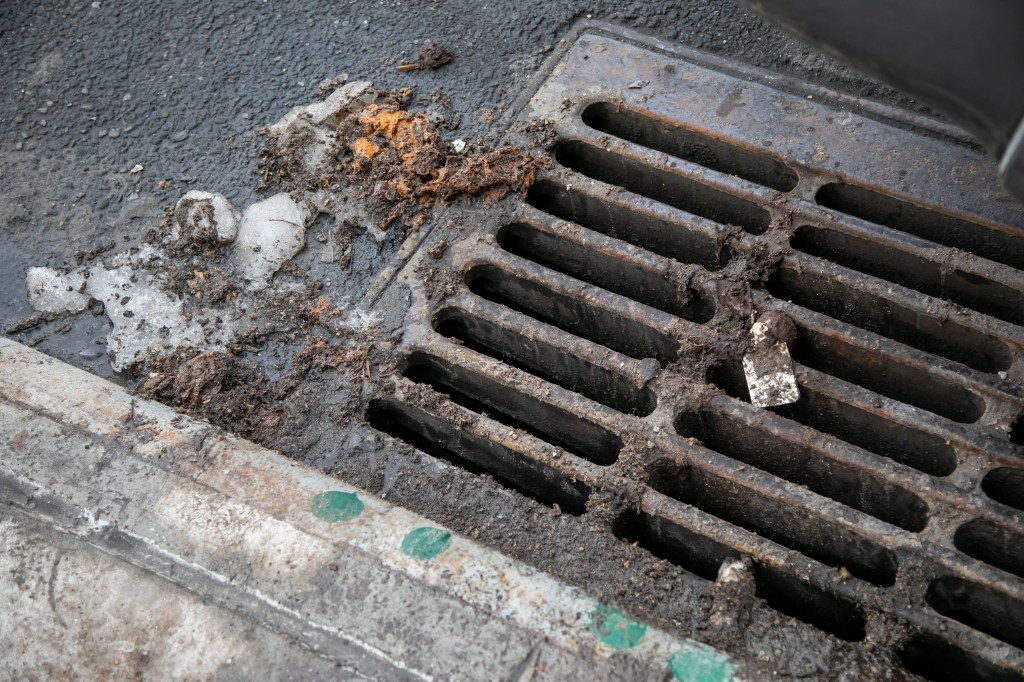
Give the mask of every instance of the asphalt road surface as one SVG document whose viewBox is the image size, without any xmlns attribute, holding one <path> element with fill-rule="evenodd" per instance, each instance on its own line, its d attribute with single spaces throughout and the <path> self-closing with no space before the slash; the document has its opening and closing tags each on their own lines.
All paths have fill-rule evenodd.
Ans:
<svg viewBox="0 0 1024 682">
<path fill-rule="evenodd" d="M 339 2 L 220 0 L 213 2 L 6 2 L 0 8 L 3 84 L 0 105 L 0 330 L 31 313 L 24 291 L 24 269 L 31 265 L 60 266 L 138 244 L 162 218 L 164 209 L 190 188 L 221 192 L 239 206 L 254 200 L 257 128 L 277 119 L 293 105 L 308 102 L 320 81 L 346 73 L 384 87 L 414 85 L 423 96 L 441 87 L 463 118 L 459 136 L 476 140 L 501 135 L 497 121 L 575 20 L 587 17 L 612 22 L 756 65 L 794 74 L 862 95 L 892 100 L 894 95 L 782 35 L 728 1 L 583 3 L 561 0 L 501 2 Z M 102 346 L 107 330 L 103 317 L 84 316 L 45 324 L 18 338 L 52 355 L 105 376 L 112 376 Z M 416 55 L 425 40 L 436 40 L 456 54 L 453 62 L 435 71 L 396 72 L 398 60 Z"/>
</svg>

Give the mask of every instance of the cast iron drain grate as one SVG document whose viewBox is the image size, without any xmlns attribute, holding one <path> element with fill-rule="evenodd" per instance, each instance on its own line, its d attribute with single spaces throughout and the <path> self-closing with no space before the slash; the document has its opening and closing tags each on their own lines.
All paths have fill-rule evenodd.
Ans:
<svg viewBox="0 0 1024 682">
<path fill-rule="evenodd" d="M 512 217 L 492 218 L 449 247 L 442 260 L 463 277 L 453 290 L 440 292 L 425 254 L 414 258 L 403 275 L 432 302 L 404 334 L 404 375 L 382 390 L 369 409 L 370 424 L 421 449 L 572 514 L 584 514 L 594 490 L 640 491 L 607 529 L 710 581 L 727 558 L 751 557 L 757 592 L 771 607 L 847 641 L 862 641 L 873 619 L 907 626 L 898 657 L 911 672 L 937 679 L 1019 679 L 1024 673 L 1024 454 L 1019 425 L 1024 403 L 1024 213 L 996 188 L 990 163 L 964 142 L 759 82 L 732 66 L 642 47 L 599 33 L 582 35 L 526 107 L 524 130 L 545 136 L 552 163 Z M 770 410 L 749 404 L 740 361 L 752 316 L 770 310 L 782 311 L 796 323 L 798 338 L 791 346 L 801 391 L 800 401 Z"/>
</svg>

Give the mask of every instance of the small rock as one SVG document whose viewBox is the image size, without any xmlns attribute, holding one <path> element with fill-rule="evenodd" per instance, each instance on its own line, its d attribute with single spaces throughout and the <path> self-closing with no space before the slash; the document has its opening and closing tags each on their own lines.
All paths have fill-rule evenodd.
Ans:
<svg viewBox="0 0 1024 682">
<path fill-rule="evenodd" d="M 457 139 L 452 142 L 453 149 L 457 153 L 461 153 L 465 150 L 466 146 L 466 142 L 461 139 Z"/>
<path fill-rule="evenodd" d="M 172 135 L 171 140 L 174 142 L 181 142 L 185 140 L 189 137 L 189 132 L 182 130 Z"/>
<path fill-rule="evenodd" d="M 136 164 L 130 169 L 130 173 L 133 174 L 137 174 L 143 171 L 144 170 L 144 166 L 140 164 Z"/>
</svg>

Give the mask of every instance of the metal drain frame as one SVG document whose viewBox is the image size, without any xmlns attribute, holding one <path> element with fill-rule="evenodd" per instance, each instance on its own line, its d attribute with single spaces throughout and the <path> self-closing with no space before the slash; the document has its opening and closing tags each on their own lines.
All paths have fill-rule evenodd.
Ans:
<svg viewBox="0 0 1024 682">
<path fill-rule="evenodd" d="M 394 282 L 414 292 L 402 352 L 431 358 L 458 392 L 538 428 L 531 434 L 453 402 L 439 415 L 436 392 L 399 377 L 380 394 L 393 407 L 409 406 L 473 440 L 461 445 L 478 464 L 570 509 L 593 488 L 635 484 L 613 468 L 572 453 L 557 436 L 559 415 L 573 415 L 595 434 L 640 434 L 653 456 L 636 510 L 616 524 L 631 524 L 684 568 L 710 580 L 727 557 L 750 556 L 768 604 L 850 640 L 862 637 L 871 618 L 895 616 L 910 627 L 902 661 L 925 677 L 950 672 L 1001 680 L 1024 677 L 1024 645 L 1013 631 L 1024 604 L 1023 562 L 1009 548 L 1024 535 L 1020 481 L 1009 483 L 1017 509 L 993 500 L 993 472 L 1024 471 L 1020 448 L 1006 437 L 1024 410 L 1024 335 L 1019 325 L 920 293 L 931 281 L 891 282 L 902 270 L 864 272 L 777 244 L 778 229 L 812 227 L 868 245 L 878 257 L 935 266 L 943 279 L 1020 295 L 1024 277 L 1013 268 L 823 206 L 814 199 L 825 184 L 841 183 L 896 192 L 1008 235 L 1024 245 L 1021 212 L 999 188 L 991 162 L 940 125 L 940 135 L 920 134 L 792 92 L 786 92 L 597 31 L 580 35 L 526 107 L 522 122 L 543 122 L 560 145 L 575 144 L 592 154 L 659 174 L 673 191 L 683 186 L 728 197 L 766 212 L 768 220 L 743 230 L 591 178 L 556 163 L 541 181 L 614 216 L 632 215 L 659 226 L 676 226 L 687 238 L 671 258 L 523 204 L 510 213 L 475 212 L 479 229 L 450 245 L 441 263 L 478 279 L 437 300 L 421 266 L 434 263 L 422 247 Z M 673 378 L 662 340 L 707 342 L 707 330 L 683 309 L 692 300 L 721 305 L 728 293 L 694 272 L 725 267 L 724 251 L 746 254 L 773 248 L 781 256 L 773 285 L 750 292 L 756 310 L 781 309 L 797 323 L 800 389 L 823 405 L 911 436 L 907 446 L 933 453 L 912 465 L 849 441 L 750 405 L 734 386 L 712 396 L 700 406 L 700 417 L 774 446 L 765 457 L 741 441 L 707 449 L 680 425 Z M 589 106 L 603 103 L 659 122 L 699 130 L 704 137 L 785 161 L 799 180 L 787 193 L 593 129 L 580 118 Z M 527 226 L 541 241 L 594 255 L 589 283 L 509 252 L 497 244 L 500 229 L 519 224 Z M 572 315 L 593 315 L 591 341 L 495 301 L 501 288 L 525 299 L 582 302 Z M 658 299 L 652 274 L 677 288 L 679 311 L 647 304 Z M 772 295 L 814 287 L 816 311 Z M 455 320 L 471 343 L 453 343 L 432 326 Z M 615 264 L 615 285 L 633 297 L 595 285 L 603 264 Z M 749 517 L 741 502 L 752 499 L 771 511 L 770 524 Z M 520 367 L 505 363 L 500 343 L 516 345 Z M 629 392 L 653 391 L 657 402 L 643 418 L 643 401 Z M 940 456 L 955 458 L 955 467 L 928 470 Z M 787 465 L 787 453 L 799 453 L 807 464 Z M 979 623 L 978 603 L 997 614 Z M 975 358 L 977 343 L 991 344 L 993 351 Z M 488 357 L 473 343 L 500 345 Z M 490 286 L 500 289 L 490 301 L 478 294 Z M 495 452 L 481 456 L 480 443 L 493 444 Z M 699 482 L 677 489 L 680 477 Z M 586 454 L 588 439 L 571 449 Z"/>
</svg>

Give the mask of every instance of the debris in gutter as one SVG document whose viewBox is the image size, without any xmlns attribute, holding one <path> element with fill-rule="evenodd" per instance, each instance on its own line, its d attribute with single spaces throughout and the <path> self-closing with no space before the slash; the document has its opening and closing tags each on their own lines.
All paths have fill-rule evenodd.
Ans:
<svg viewBox="0 0 1024 682">
<path fill-rule="evenodd" d="M 751 348 L 744 356 L 742 362 L 751 402 L 755 407 L 768 407 L 789 404 L 799 400 L 800 394 L 788 345 L 796 341 L 796 327 L 789 317 L 777 311 L 770 311 L 761 315 L 750 330 Z"/>
<path fill-rule="evenodd" d="M 417 62 L 408 62 L 401 64 L 396 67 L 397 71 L 402 72 L 408 72 L 423 69 L 435 69 L 451 62 L 454 58 L 454 54 L 449 50 L 437 43 L 429 40 L 422 45 Z"/>
</svg>

